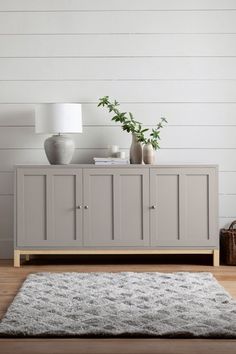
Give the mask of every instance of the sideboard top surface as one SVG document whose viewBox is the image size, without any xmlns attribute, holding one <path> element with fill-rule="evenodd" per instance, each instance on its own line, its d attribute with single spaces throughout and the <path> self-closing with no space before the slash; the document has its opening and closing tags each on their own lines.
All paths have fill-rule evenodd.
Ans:
<svg viewBox="0 0 236 354">
<path fill-rule="evenodd" d="M 23 164 L 21 165 L 15 165 L 15 169 L 22 168 L 53 168 L 51 169 L 72 168 L 74 169 L 77 168 L 127 168 L 125 169 L 140 168 L 148 169 L 153 168 L 218 168 L 218 165 L 214 164 L 172 164 L 174 165 L 169 164 L 163 165 L 165 164 L 157 165 L 134 164 L 110 165 L 106 165 L 84 164 L 79 164 L 57 165 L 52 165 L 46 164 L 42 165 L 36 164 Z"/>
</svg>

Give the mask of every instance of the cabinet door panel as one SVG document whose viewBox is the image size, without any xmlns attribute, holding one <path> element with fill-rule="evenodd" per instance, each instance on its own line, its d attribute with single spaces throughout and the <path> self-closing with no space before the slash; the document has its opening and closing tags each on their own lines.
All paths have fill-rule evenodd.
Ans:
<svg viewBox="0 0 236 354">
<path fill-rule="evenodd" d="M 195 241 L 197 244 L 201 244 L 209 239 L 209 215 L 208 211 L 209 207 L 208 181 L 208 175 L 186 175 L 186 233 L 188 238 Z"/>
<path fill-rule="evenodd" d="M 96 170 L 85 170 L 84 173 L 84 239 L 84 245 L 92 245 L 96 246 L 110 244 L 114 239 L 114 205 L 113 201 L 114 189 L 114 177 L 112 171 Z"/>
<path fill-rule="evenodd" d="M 20 231 L 18 239 L 19 243 L 24 243 L 31 244 L 35 241 L 39 241 L 43 242 L 47 239 L 46 228 L 46 212 L 45 214 L 46 206 L 46 176 L 42 175 L 32 176 L 29 175 L 24 177 L 23 182 L 24 197 L 23 204 L 21 208 L 19 217 L 21 217 L 20 224 Z"/>
<path fill-rule="evenodd" d="M 82 224 L 83 220 L 82 213 L 83 215 L 82 204 L 82 169 L 70 169 L 66 170 L 65 168 L 60 169 L 56 169 L 48 172 L 48 232 L 50 236 L 50 243 L 55 245 L 67 247 L 68 246 L 75 246 L 82 245 L 83 235 L 83 226 Z M 81 209 L 76 208 L 81 205 Z"/>
<path fill-rule="evenodd" d="M 217 186 L 217 180 L 216 171 L 213 169 L 200 169 L 196 172 L 190 169 L 186 169 L 185 180 L 185 198 L 186 202 L 185 209 L 185 239 L 190 245 L 203 246 L 208 245 L 218 247 L 218 224 L 217 220 L 218 216 L 218 202 L 217 197 L 218 193 Z"/>
<path fill-rule="evenodd" d="M 174 246 L 178 245 L 181 237 L 180 232 L 180 180 L 178 172 L 177 170 L 165 173 L 156 169 L 151 171 L 151 204 L 157 208 L 151 210 L 151 231 L 152 245 L 167 246 Z"/>
<path fill-rule="evenodd" d="M 87 246 L 109 247 L 110 248 L 119 246 L 124 247 L 149 245 L 149 171 L 141 169 L 107 168 L 96 169 L 84 169 L 84 205 L 89 207 L 84 210 L 84 245 Z"/>
<path fill-rule="evenodd" d="M 151 204 L 156 204 L 157 208 L 151 211 L 151 235 L 152 245 L 163 247 L 206 247 L 204 246 L 218 247 L 217 214 L 217 183 L 216 170 L 213 168 L 186 168 L 182 167 L 178 169 L 174 168 L 155 168 L 151 169 L 151 181 L 150 185 L 151 193 Z"/>
<path fill-rule="evenodd" d="M 47 240 L 46 213 L 46 171 L 28 171 L 28 173 L 24 174 L 23 171 L 19 171 L 17 177 L 17 246 L 26 245 L 30 246 L 36 243 L 44 244 Z"/>
<path fill-rule="evenodd" d="M 82 174 L 81 170 L 50 168 L 42 170 L 36 169 L 20 169 L 17 173 L 17 245 L 27 247 L 33 246 L 36 247 L 66 247 L 74 245 L 82 245 L 82 210 L 76 209 L 76 206 L 82 204 Z"/>
<path fill-rule="evenodd" d="M 118 226 L 116 241 L 128 246 L 134 246 L 149 245 L 149 171 L 137 169 L 129 171 L 128 169 L 120 172 L 117 178 L 119 183 L 118 190 L 118 194 L 116 200 L 117 204 L 117 228 Z"/>
<path fill-rule="evenodd" d="M 70 242 L 76 240 L 76 175 L 54 175 L 53 178 L 53 194 L 52 192 L 53 204 L 52 210 L 53 215 L 52 219 L 53 227 L 53 239 L 59 242 L 66 241 Z"/>
</svg>

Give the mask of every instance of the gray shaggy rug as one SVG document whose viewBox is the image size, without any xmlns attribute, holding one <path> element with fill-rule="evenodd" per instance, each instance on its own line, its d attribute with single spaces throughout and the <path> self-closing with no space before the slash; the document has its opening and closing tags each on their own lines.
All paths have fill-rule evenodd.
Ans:
<svg viewBox="0 0 236 354">
<path fill-rule="evenodd" d="M 0 325 L 0 336 L 40 336 L 63 337 L 74 336 L 78 337 L 87 336 L 104 336 L 109 337 L 116 336 L 179 337 L 236 338 L 236 303 L 218 283 L 210 273 L 138 273 L 125 272 L 121 273 L 40 273 L 29 275 L 7 312 Z"/>
</svg>

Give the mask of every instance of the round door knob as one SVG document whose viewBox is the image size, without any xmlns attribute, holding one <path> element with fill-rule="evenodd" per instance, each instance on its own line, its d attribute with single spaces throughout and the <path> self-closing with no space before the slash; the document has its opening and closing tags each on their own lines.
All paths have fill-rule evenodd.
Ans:
<svg viewBox="0 0 236 354">
<path fill-rule="evenodd" d="M 151 209 L 156 209 L 156 207 L 157 206 L 153 205 L 152 204 Z"/>
<path fill-rule="evenodd" d="M 83 207 L 80 205 L 79 205 L 75 208 L 80 209 Z"/>
<path fill-rule="evenodd" d="M 87 204 L 86 206 L 85 204 L 84 209 L 88 209 L 89 208 Z"/>
</svg>

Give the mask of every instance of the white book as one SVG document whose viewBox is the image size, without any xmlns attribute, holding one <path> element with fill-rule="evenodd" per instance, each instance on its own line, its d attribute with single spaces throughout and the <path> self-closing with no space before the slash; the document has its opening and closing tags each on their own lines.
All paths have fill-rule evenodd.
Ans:
<svg viewBox="0 0 236 354">
<path fill-rule="evenodd" d="M 128 160 L 126 157 L 125 159 L 113 157 L 96 157 L 92 158 L 97 162 L 97 161 L 99 162 L 103 161 L 104 162 L 119 162 L 128 161 Z"/>
<path fill-rule="evenodd" d="M 127 160 L 123 160 L 125 161 L 95 161 L 95 165 L 125 165 L 129 164 L 129 161 Z"/>
</svg>

